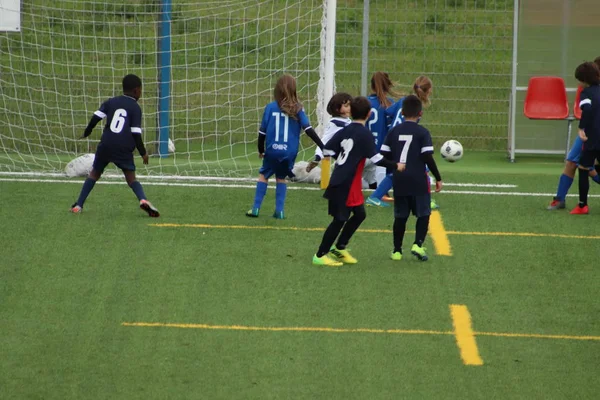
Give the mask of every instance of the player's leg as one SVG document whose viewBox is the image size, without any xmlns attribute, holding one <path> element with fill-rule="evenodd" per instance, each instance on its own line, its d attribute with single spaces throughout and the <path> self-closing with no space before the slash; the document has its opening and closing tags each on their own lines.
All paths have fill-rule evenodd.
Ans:
<svg viewBox="0 0 600 400">
<path fill-rule="evenodd" d="M 287 190 L 287 183 L 285 178 L 282 179 L 277 177 L 276 182 L 276 196 L 275 211 L 273 217 L 277 219 L 284 219 L 284 209 Z"/>
<path fill-rule="evenodd" d="M 246 212 L 246 216 L 251 217 L 258 217 L 261 206 L 267 191 L 269 177 L 273 175 L 274 171 L 271 166 L 271 161 L 265 157 L 263 160 L 263 164 L 259 171 L 259 175 L 256 186 L 254 201 L 252 208 Z"/>
<path fill-rule="evenodd" d="M 153 206 L 151 202 L 148 201 L 141 184 L 136 178 L 136 174 L 134 168 L 133 170 L 130 165 L 117 164 L 122 170 L 126 181 L 128 185 L 132 190 L 138 199 L 140 208 L 144 211 L 151 217 L 158 218 L 160 214 L 157 208 Z"/>
<path fill-rule="evenodd" d="M 571 211 L 571 214 L 588 214 L 589 210 L 587 203 L 588 196 L 589 190 L 589 171 L 593 166 L 595 161 L 596 155 L 596 151 L 586 151 L 584 150 L 581 155 L 579 169 L 579 202 L 577 206 Z"/>
<path fill-rule="evenodd" d="M 405 234 L 407 221 L 410 214 L 410 210 L 407 196 L 395 196 L 394 207 L 393 243 L 394 248 L 390 259 L 397 261 L 401 260 L 403 252 L 402 247 Z"/>
<path fill-rule="evenodd" d="M 431 199 L 430 203 L 430 207 L 433 211 L 433 209 L 438 209 L 440 208 L 436 201 L 432 198 Z M 429 174 L 429 170 L 427 169 L 428 172 L 427 175 L 429 182 L 430 187 L 433 186 L 435 187 L 435 179 Z"/>
<path fill-rule="evenodd" d="M 371 206 L 390 207 L 391 205 L 386 203 L 382 201 L 383 196 L 387 194 L 391 190 L 393 185 L 392 174 L 388 174 L 380 183 L 375 191 L 367 198 L 366 203 L 367 205 Z"/>
<path fill-rule="evenodd" d="M 426 249 L 423 245 L 427 234 L 431 212 L 430 204 L 431 202 L 431 196 L 429 194 L 425 195 L 412 196 L 411 200 L 411 207 L 413 214 L 417 217 L 416 226 L 415 240 L 411 249 L 411 253 L 417 257 L 421 261 L 427 261 L 428 259 Z"/>
<path fill-rule="evenodd" d="M 100 178 L 109 160 L 105 159 L 101 149 L 96 152 L 92 169 L 84 182 L 77 201 L 71 206 L 71 212 L 76 213 L 81 213 L 85 202 L 90 193 L 94 187 L 96 183 Z"/>
<path fill-rule="evenodd" d="M 330 258 L 328 254 L 336 239 L 350 215 L 350 210 L 345 204 L 345 198 L 342 194 L 332 191 L 329 193 L 325 192 L 329 199 L 328 212 L 333 218 L 332 222 L 328 226 L 324 234 L 320 245 L 317 252 L 313 257 L 313 264 L 317 265 L 334 266 L 342 266 L 343 263 Z"/>
<path fill-rule="evenodd" d="M 353 235 L 366 218 L 366 213 L 364 205 L 360 205 L 352 208 L 352 216 L 345 224 L 339 237 L 336 245 L 331 248 L 330 252 L 334 258 L 347 264 L 354 264 L 358 262 L 357 259 L 352 256 L 346 248 Z"/>
<path fill-rule="evenodd" d="M 564 169 L 559 179 L 556 196 L 547 208 L 549 210 L 565 209 L 566 196 L 573 182 L 578 163 L 579 163 L 582 150 L 583 141 L 577 136 L 566 158 Z"/>
</svg>

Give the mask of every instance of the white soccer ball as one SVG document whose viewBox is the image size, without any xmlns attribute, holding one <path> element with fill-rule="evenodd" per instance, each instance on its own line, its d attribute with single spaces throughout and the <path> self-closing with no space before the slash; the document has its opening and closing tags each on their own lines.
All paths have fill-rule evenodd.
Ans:
<svg viewBox="0 0 600 400">
<path fill-rule="evenodd" d="M 175 145 L 173 141 L 169 138 L 168 141 L 168 152 L 170 153 L 174 153 L 175 151 Z"/>
<path fill-rule="evenodd" d="M 90 153 L 91 154 L 85 154 L 76 158 L 69 162 L 65 168 L 65 172 L 68 177 L 80 177 L 87 176 L 91 172 L 93 163 L 94 161 L 95 155 Z"/>
<path fill-rule="evenodd" d="M 453 140 L 448 140 L 441 146 L 440 153 L 443 159 L 449 162 L 453 162 L 457 161 L 461 159 L 463 155 L 463 148 L 460 142 Z"/>
</svg>

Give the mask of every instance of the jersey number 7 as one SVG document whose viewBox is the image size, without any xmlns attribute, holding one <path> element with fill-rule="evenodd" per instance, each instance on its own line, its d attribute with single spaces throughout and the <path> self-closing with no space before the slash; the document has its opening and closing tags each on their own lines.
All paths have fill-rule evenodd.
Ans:
<svg viewBox="0 0 600 400">
<path fill-rule="evenodd" d="M 413 139 L 413 135 L 399 135 L 399 139 L 397 139 L 401 142 L 404 142 L 403 148 L 401 153 L 399 162 L 405 164 L 410 146 Z"/>
</svg>

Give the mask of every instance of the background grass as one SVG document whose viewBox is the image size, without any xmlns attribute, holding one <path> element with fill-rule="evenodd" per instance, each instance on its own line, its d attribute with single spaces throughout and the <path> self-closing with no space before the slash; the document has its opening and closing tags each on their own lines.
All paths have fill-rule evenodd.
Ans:
<svg viewBox="0 0 600 400">
<path fill-rule="evenodd" d="M 67 210 L 80 189 L 80 179 L 71 184 L 0 182 L 0 218 L 7 229 L 0 230 L 0 293 L 2 297 L 0 342 L 5 350 L 0 360 L 0 384 L 5 398 L 344 398 L 452 398 L 593 399 L 599 391 L 596 343 L 525 338 L 476 337 L 484 367 L 464 367 L 452 336 L 263 332 L 123 327 L 120 323 L 139 321 L 229 325 L 452 330 L 448 304 L 467 304 L 477 331 L 599 336 L 596 260 L 600 254 L 595 240 L 553 238 L 450 235 L 453 257 L 436 256 L 428 238 L 431 260 L 422 264 L 409 257 L 397 264 L 389 260 L 391 234 L 358 232 L 350 245 L 360 264 L 336 269 L 317 268 L 309 264 L 323 231 L 293 231 L 174 228 L 149 227 L 151 222 L 325 228 L 329 220 L 321 191 L 290 190 L 286 207 L 288 219 L 279 222 L 269 217 L 274 192 L 268 191 L 261 219 L 248 219 L 243 215 L 252 200 L 253 189 L 144 186 L 147 193 L 163 214 L 159 220 L 151 220 L 138 210 L 134 196 L 125 185 L 97 185 L 81 216 L 69 215 Z M 582 217 L 544 210 L 549 197 L 458 194 L 449 191 L 472 189 L 447 186 L 447 192 L 436 195 L 447 231 L 520 232 L 596 235 L 598 198 L 590 199 L 591 215 Z M 562 163 L 559 157 L 530 157 L 509 165 L 499 153 L 469 155 L 459 163 L 440 165 L 446 182 L 515 184 L 517 188 L 473 189 L 477 191 L 553 193 Z M 363 228 L 390 229 L 393 221 L 390 209 L 370 209 Z M 592 183 L 591 194 L 598 195 L 598 186 Z"/>
</svg>

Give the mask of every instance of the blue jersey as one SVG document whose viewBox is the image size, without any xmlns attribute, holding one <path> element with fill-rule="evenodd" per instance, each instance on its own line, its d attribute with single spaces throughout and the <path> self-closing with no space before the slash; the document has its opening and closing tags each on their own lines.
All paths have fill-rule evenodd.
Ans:
<svg viewBox="0 0 600 400">
<path fill-rule="evenodd" d="M 122 95 L 110 99 L 104 102 L 99 109 L 94 114 L 98 117 L 106 120 L 100 144 L 105 148 L 109 148 L 116 152 L 131 153 L 135 148 L 135 141 L 133 135 L 142 135 L 141 125 L 142 113 L 140 106 L 134 98 L 126 95 Z"/>
<path fill-rule="evenodd" d="M 260 135 L 266 135 L 266 139 L 265 156 L 281 160 L 284 159 L 293 159 L 297 156 L 299 145 L 299 141 L 301 130 L 306 130 L 311 127 L 308 118 L 303 109 L 299 112 L 296 120 L 285 114 L 279 107 L 275 101 L 268 104 L 265 108 L 259 131 Z"/>
<path fill-rule="evenodd" d="M 376 95 L 367 96 L 371 104 L 371 114 L 365 126 L 373 133 L 377 152 L 379 150 L 384 141 L 389 126 L 387 110 L 380 102 Z M 394 100 L 389 99 L 391 104 Z"/>
<path fill-rule="evenodd" d="M 390 118 L 390 124 L 389 129 L 390 129 L 404 122 L 404 118 L 402 114 L 402 107 L 404 99 L 405 98 L 401 98 L 393 104 L 388 108 L 387 112 Z"/>
</svg>

